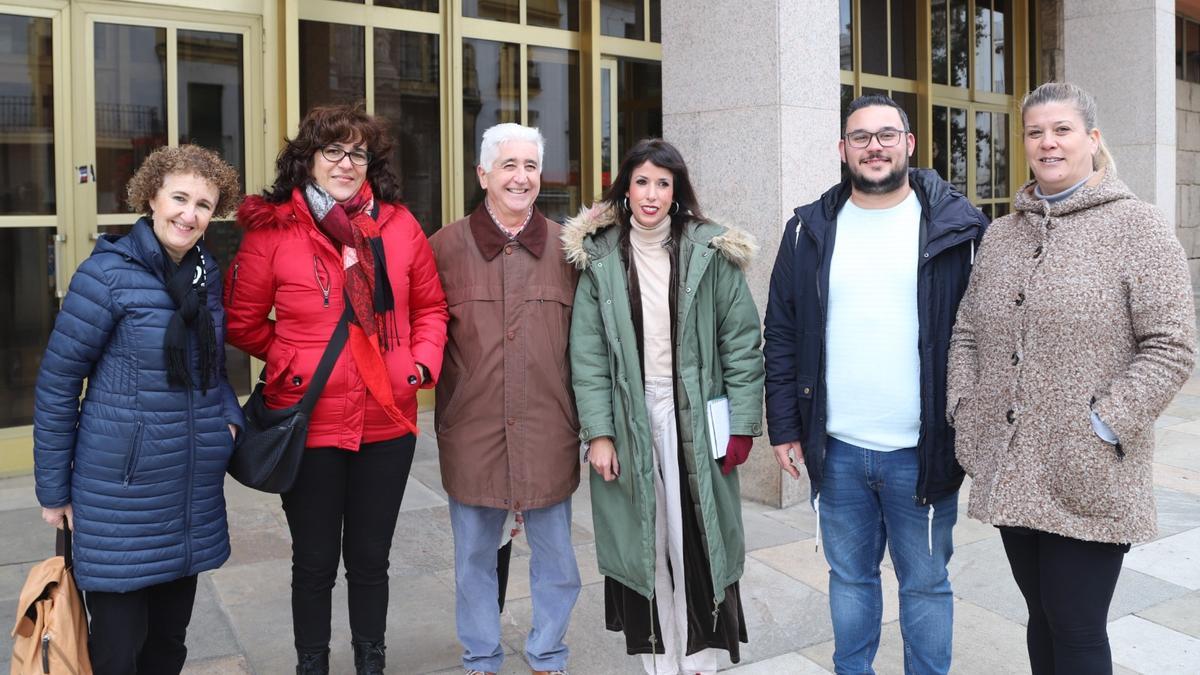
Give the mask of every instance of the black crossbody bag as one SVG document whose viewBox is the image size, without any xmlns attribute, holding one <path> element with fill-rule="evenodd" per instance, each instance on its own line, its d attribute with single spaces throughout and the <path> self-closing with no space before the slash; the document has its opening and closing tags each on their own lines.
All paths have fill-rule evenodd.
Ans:
<svg viewBox="0 0 1200 675">
<path fill-rule="evenodd" d="M 243 408 L 246 424 L 240 435 L 228 467 L 228 473 L 245 486 L 271 493 L 283 493 L 291 489 L 298 475 L 304 451 L 310 417 L 335 363 L 348 338 L 348 323 L 352 310 L 348 303 L 301 400 L 295 405 L 281 409 L 272 409 L 266 405 L 263 393 L 266 382 L 266 368 L 264 367 L 255 388 Z"/>
</svg>

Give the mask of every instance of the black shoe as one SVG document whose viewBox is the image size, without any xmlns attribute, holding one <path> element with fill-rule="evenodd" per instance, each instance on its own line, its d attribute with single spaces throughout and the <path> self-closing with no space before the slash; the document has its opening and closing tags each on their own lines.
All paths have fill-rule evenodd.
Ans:
<svg viewBox="0 0 1200 675">
<path fill-rule="evenodd" d="M 329 675 L 329 658 L 330 650 L 326 647 L 323 651 L 307 652 L 302 651 L 298 652 L 298 664 L 296 667 L 296 675 Z"/>
<path fill-rule="evenodd" d="M 385 643 L 381 640 L 376 642 L 360 641 L 353 641 L 354 660 L 356 675 L 383 675 L 385 664 Z"/>
</svg>

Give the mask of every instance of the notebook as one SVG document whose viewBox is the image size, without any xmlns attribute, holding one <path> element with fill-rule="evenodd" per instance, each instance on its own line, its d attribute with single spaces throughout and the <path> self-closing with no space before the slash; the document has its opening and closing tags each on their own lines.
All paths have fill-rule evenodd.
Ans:
<svg viewBox="0 0 1200 675">
<path fill-rule="evenodd" d="M 730 406 L 728 398 L 723 396 L 706 402 L 706 417 L 708 425 L 708 432 L 711 454 L 714 459 L 720 459 L 725 456 L 730 437 Z"/>
</svg>

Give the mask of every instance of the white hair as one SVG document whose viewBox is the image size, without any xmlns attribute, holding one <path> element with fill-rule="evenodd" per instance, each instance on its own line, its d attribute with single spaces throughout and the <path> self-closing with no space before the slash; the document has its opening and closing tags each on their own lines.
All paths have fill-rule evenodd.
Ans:
<svg viewBox="0 0 1200 675">
<path fill-rule="evenodd" d="M 538 165 L 540 170 L 543 162 L 545 140 L 537 127 L 529 127 L 514 123 L 502 123 L 493 126 L 484 131 L 481 143 L 479 165 L 485 172 L 490 172 L 499 153 L 499 147 L 506 142 L 515 141 L 536 143 L 538 150 Z"/>
</svg>

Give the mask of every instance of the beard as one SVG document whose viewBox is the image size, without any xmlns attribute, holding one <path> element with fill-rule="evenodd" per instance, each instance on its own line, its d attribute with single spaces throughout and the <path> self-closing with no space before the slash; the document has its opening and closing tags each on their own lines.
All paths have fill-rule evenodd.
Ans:
<svg viewBox="0 0 1200 675">
<path fill-rule="evenodd" d="M 899 163 L 894 165 L 893 170 L 881 178 L 876 180 L 868 178 L 858 171 L 856 166 L 847 165 L 851 183 L 854 189 L 865 194 L 885 194 L 897 190 L 907 181 L 908 167 L 908 160 L 905 156 Z"/>
</svg>

